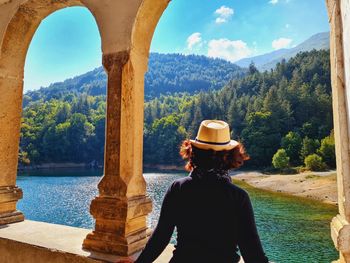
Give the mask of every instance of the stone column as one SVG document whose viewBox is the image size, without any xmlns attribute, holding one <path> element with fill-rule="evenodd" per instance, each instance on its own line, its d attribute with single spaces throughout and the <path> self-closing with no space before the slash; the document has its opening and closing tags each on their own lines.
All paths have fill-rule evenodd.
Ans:
<svg viewBox="0 0 350 263">
<path fill-rule="evenodd" d="M 22 190 L 16 186 L 16 182 L 18 158 L 19 144 L 22 101 L 22 92 L 23 82 L 21 78 L 6 76 L 0 72 L 0 153 L 0 225 L 16 222 L 23 221 L 24 217 L 22 213 L 16 209 L 17 201 L 22 198 Z"/>
<path fill-rule="evenodd" d="M 349 138 L 349 130 L 348 126 L 349 118 L 349 106 L 346 102 L 346 90 L 350 88 L 346 86 L 345 82 L 344 65 L 343 34 L 343 28 L 341 18 L 340 0 L 327 0 L 327 4 L 331 29 L 330 34 L 330 58 L 331 66 L 332 88 L 334 127 L 337 163 L 337 177 L 338 199 L 339 214 L 332 219 L 331 226 L 331 235 L 335 246 L 339 252 L 339 260 L 335 262 L 341 263 L 350 262 L 350 200 L 350 173 Z"/>
<path fill-rule="evenodd" d="M 96 222 L 94 231 L 87 236 L 83 244 L 83 248 L 90 250 L 115 254 L 122 256 L 128 256 L 142 249 L 147 241 L 146 232 L 146 217 L 152 208 L 151 200 L 146 196 L 146 186 L 142 174 L 142 150 L 143 128 L 143 74 L 138 74 L 132 64 L 129 50 L 103 56 L 103 65 L 108 75 L 107 94 L 106 136 L 105 149 L 104 175 L 98 186 L 99 194 L 91 203 L 90 211 Z M 139 82 L 142 77 L 142 83 Z"/>
</svg>

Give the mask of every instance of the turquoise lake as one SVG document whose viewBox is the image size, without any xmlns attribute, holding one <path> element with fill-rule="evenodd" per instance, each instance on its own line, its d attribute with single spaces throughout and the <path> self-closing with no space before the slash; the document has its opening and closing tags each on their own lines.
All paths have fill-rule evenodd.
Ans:
<svg viewBox="0 0 350 263">
<path fill-rule="evenodd" d="M 253 205 L 259 232 L 265 251 L 271 261 L 281 263 L 328 263 L 338 258 L 338 254 L 331 241 L 329 225 L 331 218 L 338 212 L 336 207 L 301 198 L 292 197 L 260 190 L 241 184 L 239 185 L 249 192 Z M 91 201 L 97 194 L 97 184 L 103 171 L 89 170 L 58 170 L 46 171 L 42 170 L 28 173 L 20 173 L 16 183 L 23 189 L 24 197 L 18 204 L 18 208 L 23 211 L 27 219 L 46 222 L 86 228 L 93 228 L 93 220 L 89 213 L 89 206 Z M 143 173 L 147 183 L 147 191 L 153 202 L 153 210 L 148 219 L 149 226 L 154 228 L 157 222 L 161 203 L 168 186 L 176 179 L 187 175 L 183 173 L 153 173 Z M 175 244 L 175 235 L 171 242 Z"/>
</svg>

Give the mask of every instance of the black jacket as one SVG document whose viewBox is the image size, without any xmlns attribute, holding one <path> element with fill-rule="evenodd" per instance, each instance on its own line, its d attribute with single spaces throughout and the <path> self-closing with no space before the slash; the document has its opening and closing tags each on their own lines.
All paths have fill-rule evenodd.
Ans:
<svg viewBox="0 0 350 263">
<path fill-rule="evenodd" d="M 164 198 L 158 224 L 144 250 L 135 263 L 149 263 L 154 261 L 161 253 L 168 244 L 175 227 L 177 228 L 177 244 L 170 263 L 178 263 L 197 262 L 234 263 L 239 261 L 240 257 L 237 253 L 238 247 L 245 263 L 267 263 L 268 260 L 264 253 L 256 228 L 252 206 L 247 192 L 231 183 L 231 179 L 225 171 L 202 171 L 195 169 L 190 176 L 176 180 L 169 188 Z"/>
</svg>

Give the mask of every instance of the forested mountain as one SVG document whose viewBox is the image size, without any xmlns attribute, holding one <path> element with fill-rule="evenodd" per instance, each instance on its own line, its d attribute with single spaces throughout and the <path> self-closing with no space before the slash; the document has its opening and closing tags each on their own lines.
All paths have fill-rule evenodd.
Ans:
<svg viewBox="0 0 350 263">
<path fill-rule="evenodd" d="M 199 91 L 207 91 L 213 89 L 218 89 L 225 85 L 230 79 L 244 75 L 245 71 L 236 65 L 221 59 L 215 59 L 203 56 L 191 55 L 186 56 L 178 54 L 164 54 L 150 53 L 148 71 L 145 77 L 145 98 L 150 99 L 159 95 L 180 92 L 187 92 L 192 94 Z M 102 66 L 84 74 L 58 83 L 51 84 L 49 87 L 27 92 L 24 97 L 24 106 L 28 106 L 28 103 L 42 99 L 45 101 L 52 99 L 64 99 L 70 96 L 75 96 L 83 93 L 91 96 L 106 95 L 106 75 Z"/>
<path fill-rule="evenodd" d="M 330 78 L 329 51 L 317 50 L 298 54 L 287 62 L 283 60 L 273 71 L 261 73 L 251 64 L 247 77 L 240 79 L 233 80 L 221 90 L 204 93 L 193 96 L 186 95 L 178 96 L 168 96 L 155 99 L 146 103 L 145 108 L 145 130 L 144 159 L 148 163 L 171 162 L 177 158 L 177 147 L 182 138 L 187 136 L 194 137 L 201 119 L 220 119 L 227 120 L 232 130 L 232 136 L 244 143 L 251 157 L 250 164 L 259 167 L 271 165 L 272 157 L 281 146 L 283 140 L 287 134 L 297 141 L 294 146 L 290 158 L 291 164 L 302 165 L 305 157 L 316 152 L 321 143 L 321 140 L 330 134 L 333 126 L 332 117 L 331 89 Z M 333 159 L 328 166 L 335 166 Z"/>
<path fill-rule="evenodd" d="M 329 32 L 322 32 L 324 33 L 319 33 L 312 36 L 300 44 L 292 48 L 288 49 L 281 49 L 265 54 L 249 58 L 245 58 L 240 60 L 234 63 L 242 67 L 248 67 L 251 62 L 253 62 L 257 68 L 261 71 L 268 70 L 275 67 L 277 63 L 282 61 L 283 58 L 287 60 L 301 52 L 310 51 L 314 49 L 319 50 L 328 50 L 330 43 L 329 36 Z"/>
<path fill-rule="evenodd" d="M 301 165 L 306 157 L 316 153 L 320 155 L 329 167 L 334 167 L 334 145 L 329 147 L 331 142 L 332 118 L 329 51 L 313 51 L 298 54 L 287 62 L 283 60 L 274 70 L 267 72 L 259 72 L 255 66 L 251 64 L 245 77 L 233 79 L 219 90 L 203 91 L 197 94 L 181 93 L 157 97 L 145 102 L 144 159 L 145 164 L 181 164 L 178 148 L 182 140 L 189 137 L 193 138 L 202 119 L 222 119 L 228 121 L 232 129 L 232 136 L 244 143 L 251 158 L 248 165 L 262 167 L 271 165 L 272 157 L 280 147 L 284 148 L 292 165 Z M 23 113 L 21 148 L 20 159 L 22 163 L 61 162 L 67 161 L 80 162 L 103 161 L 104 124 L 105 120 L 105 95 L 93 96 L 84 93 L 66 96 L 61 98 L 34 102 L 25 107 Z"/>
</svg>

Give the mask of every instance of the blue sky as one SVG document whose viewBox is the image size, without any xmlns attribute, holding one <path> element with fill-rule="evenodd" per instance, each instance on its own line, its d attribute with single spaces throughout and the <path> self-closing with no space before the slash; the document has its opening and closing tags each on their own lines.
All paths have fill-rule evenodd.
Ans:
<svg viewBox="0 0 350 263">
<path fill-rule="evenodd" d="M 198 54 L 223 58 L 233 62 L 242 58 L 266 53 L 281 48 L 289 48 L 300 43 L 315 33 L 329 31 L 328 19 L 324 0 L 225 0 L 221 1 L 213 0 L 172 0 L 163 15 L 156 29 L 151 48 L 152 52 L 170 53 Z M 27 54 L 25 70 L 25 91 L 39 88 L 86 72 L 101 65 L 101 44 L 97 26 L 94 19 L 87 9 L 80 7 L 71 7 L 53 13 L 42 22 L 34 36 Z"/>
</svg>

